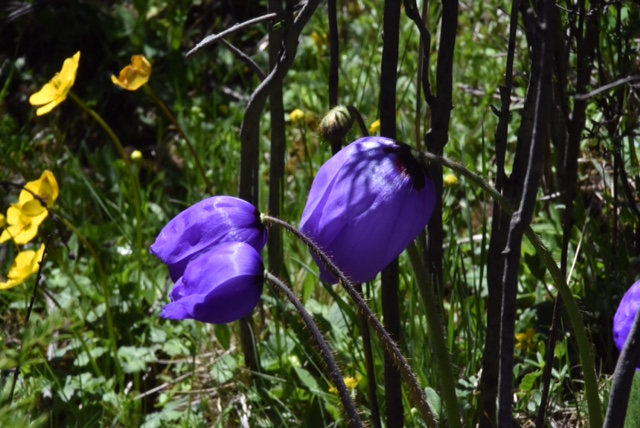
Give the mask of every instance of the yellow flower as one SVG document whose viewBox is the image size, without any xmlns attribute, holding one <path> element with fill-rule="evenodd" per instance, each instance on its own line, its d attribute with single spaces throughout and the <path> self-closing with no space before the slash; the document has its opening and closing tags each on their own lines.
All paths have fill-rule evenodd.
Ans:
<svg viewBox="0 0 640 428">
<path fill-rule="evenodd" d="M 370 124 L 369 131 L 369 133 L 373 135 L 374 134 L 378 133 L 380 129 L 380 119 L 377 120 Z"/>
<path fill-rule="evenodd" d="M 139 150 L 133 150 L 130 155 L 130 159 L 134 161 L 138 161 L 142 159 L 143 157 L 143 155 L 141 151 Z"/>
<path fill-rule="evenodd" d="M 32 250 L 22 251 L 18 253 L 9 271 L 7 280 L 6 282 L 0 281 L 0 290 L 12 288 L 24 282 L 28 277 L 37 272 L 44 253 L 45 247 L 43 243 L 37 251 Z"/>
<path fill-rule="evenodd" d="M 356 388 L 361 380 L 363 376 L 358 376 L 357 378 L 351 377 L 344 377 L 344 381 L 347 388 L 352 390 Z M 334 386 L 330 387 L 329 392 L 332 393 L 337 394 L 338 392 L 337 387 Z"/>
<path fill-rule="evenodd" d="M 456 175 L 452 174 L 447 174 L 444 178 L 443 180 L 446 187 L 452 187 L 458 184 L 458 179 Z"/>
<path fill-rule="evenodd" d="M 6 223 L 6 219 L 4 215 L 2 214 L 0 214 L 0 227 L 4 227 Z"/>
<path fill-rule="evenodd" d="M 74 56 L 65 60 L 61 71 L 54 76 L 40 91 L 32 95 L 29 99 L 29 103 L 34 106 L 42 106 L 35 112 L 39 117 L 49 112 L 59 104 L 65 100 L 69 91 L 74 83 L 79 63 L 80 55 L 79 50 Z"/>
<path fill-rule="evenodd" d="M 317 32 L 315 31 L 313 32 L 312 32 L 310 36 L 316 46 L 317 50 L 322 53 L 325 42 L 326 36 L 327 35 L 321 35 Z"/>
<path fill-rule="evenodd" d="M 6 223 L 8 226 L 0 236 L 0 243 L 13 239 L 16 244 L 20 245 L 25 244 L 33 239 L 37 234 L 39 226 L 47 216 L 48 212 L 47 208 L 43 206 L 40 200 L 34 198 L 33 194 L 37 195 L 46 203 L 48 208 L 52 207 L 59 194 L 58 184 L 52 172 L 46 169 L 38 180 L 28 182 L 20 193 L 18 203 L 9 207 L 7 211 Z"/>
<path fill-rule="evenodd" d="M 291 122 L 295 123 L 300 121 L 301 120 L 305 117 L 305 112 L 300 109 L 295 109 L 289 114 Z"/>
<path fill-rule="evenodd" d="M 518 349 L 529 352 L 534 352 L 536 347 L 536 343 L 534 339 L 535 331 L 533 328 L 528 328 L 525 333 L 520 333 L 516 334 L 516 340 L 517 342 L 515 346 L 517 350 Z"/>
<path fill-rule="evenodd" d="M 150 62 L 142 55 L 133 55 L 131 58 L 131 64 L 122 69 L 118 78 L 114 75 L 110 76 L 113 83 L 127 90 L 134 91 L 136 90 L 148 82 L 152 69 Z"/>
</svg>

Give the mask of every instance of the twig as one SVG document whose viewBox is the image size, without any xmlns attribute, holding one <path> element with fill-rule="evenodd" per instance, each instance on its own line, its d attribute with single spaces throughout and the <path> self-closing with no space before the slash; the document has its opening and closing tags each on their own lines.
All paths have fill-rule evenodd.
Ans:
<svg viewBox="0 0 640 428">
<path fill-rule="evenodd" d="M 261 68 L 253 59 L 241 50 L 223 38 L 221 40 L 222 44 L 230 50 L 234 54 L 244 63 L 257 75 L 260 80 L 263 80 L 266 76 L 265 72 Z M 271 44 L 271 38 L 270 41 Z"/>
<path fill-rule="evenodd" d="M 339 52 L 339 39 L 337 19 L 337 9 L 336 0 L 328 0 L 327 4 L 328 12 L 330 51 L 329 78 L 329 110 L 338 105 L 339 75 L 339 67 L 340 63 Z M 331 141 L 332 154 L 336 154 L 342 147 L 344 141 Z"/>
<path fill-rule="evenodd" d="M 585 94 L 576 94 L 575 97 L 576 100 L 586 100 L 591 98 L 599 94 L 610 90 L 622 85 L 636 81 L 640 81 L 640 75 L 634 75 L 626 77 L 605 85 L 597 89 Z"/>
<path fill-rule="evenodd" d="M 269 13 L 262 16 L 251 19 L 241 23 L 237 23 L 231 27 L 217 34 L 213 34 L 206 37 L 193 48 L 184 55 L 189 57 L 202 49 L 216 42 L 221 39 L 241 30 L 260 23 L 278 18 L 278 13 Z"/>
<path fill-rule="evenodd" d="M 321 357 L 328 367 L 329 374 L 337 390 L 347 415 L 349 422 L 352 427 L 364 427 L 363 423 L 358 413 L 357 409 L 349 391 L 345 384 L 344 379 L 333 355 L 321 332 L 311 316 L 297 297 L 286 285 L 275 276 L 266 271 L 266 277 L 276 290 L 284 294 L 293 305 L 301 316 L 305 324 L 310 331 L 313 338 L 318 346 Z"/>
</svg>

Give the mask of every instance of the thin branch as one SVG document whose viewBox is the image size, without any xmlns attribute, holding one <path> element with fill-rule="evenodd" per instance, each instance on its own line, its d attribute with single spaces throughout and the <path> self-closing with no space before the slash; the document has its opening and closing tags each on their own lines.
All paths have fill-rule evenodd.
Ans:
<svg viewBox="0 0 640 428">
<path fill-rule="evenodd" d="M 605 85 L 597 89 L 585 94 L 576 94 L 575 97 L 576 100 L 586 100 L 591 98 L 597 95 L 615 88 L 622 85 L 633 82 L 640 81 L 640 75 L 634 75 L 626 77 Z"/>
<path fill-rule="evenodd" d="M 500 365 L 499 390 L 498 426 L 509 427 L 512 423 L 512 408 L 515 323 L 518 276 L 520 264 L 522 238 L 532 220 L 541 173 L 543 148 L 546 141 L 551 97 L 551 76 L 553 57 L 553 5 L 551 0 L 543 0 L 541 18 L 539 23 L 538 42 L 533 48 L 539 50 L 539 64 L 532 64 L 539 69 L 533 130 L 528 163 L 525 178 L 523 192 L 518 211 L 512 216 L 505 251 L 505 264 L 503 276 L 503 284 L 500 339 Z"/>
<path fill-rule="evenodd" d="M 266 76 L 265 72 L 262 69 L 253 59 L 241 50 L 229 42 L 225 39 L 221 39 L 222 44 L 230 50 L 234 54 L 244 63 L 257 75 L 260 80 L 264 80 Z"/>
<path fill-rule="evenodd" d="M 269 13 L 262 16 L 251 19 L 241 23 L 237 23 L 231 27 L 217 34 L 213 34 L 206 37 L 193 48 L 184 55 L 189 57 L 202 49 L 232 34 L 241 30 L 257 24 L 279 18 L 279 14 L 275 13 Z"/>
</svg>

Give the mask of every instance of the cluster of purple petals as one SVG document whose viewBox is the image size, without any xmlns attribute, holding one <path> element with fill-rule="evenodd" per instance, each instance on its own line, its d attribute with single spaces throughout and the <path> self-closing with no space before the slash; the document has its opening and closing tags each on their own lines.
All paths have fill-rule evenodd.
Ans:
<svg viewBox="0 0 640 428">
<path fill-rule="evenodd" d="M 404 250 L 425 228 L 433 212 L 436 200 L 435 187 L 425 167 L 416 159 L 408 146 L 384 137 L 367 137 L 358 140 L 345 147 L 321 167 L 313 183 L 301 221 L 300 230 L 313 240 L 353 282 L 369 282 Z M 335 282 L 336 278 L 322 263 L 318 263 L 322 281 Z"/>
<path fill-rule="evenodd" d="M 259 212 L 252 204 L 237 198 L 226 196 L 216 196 L 200 202 L 185 210 L 169 222 L 160 233 L 150 251 L 169 267 L 171 278 L 176 283 L 171 293 L 172 302 L 164 307 L 162 316 L 171 319 L 194 319 L 209 323 L 228 323 L 239 319 L 251 313 L 259 301 L 262 290 L 264 271 L 263 261 L 259 253 L 265 245 L 267 238 L 267 230 L 261 222 Z"/>
<path fill-rule="evenodd" d="M 622 299 L 614 317 L 613 326 L 614 341 L 619 351 L 623 349 L 633 325 L 637 313 L 640 308 L 640 280 L 637 280 L 625 294 Z M 637 369 L 640 370 L 640 362 L 638 360 Z"/>
</svg>

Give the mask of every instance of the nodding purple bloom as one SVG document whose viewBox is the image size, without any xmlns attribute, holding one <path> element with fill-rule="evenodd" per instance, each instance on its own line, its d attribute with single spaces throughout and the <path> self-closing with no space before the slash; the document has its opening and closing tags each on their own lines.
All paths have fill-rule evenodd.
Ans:
<svg viewBox="0 0 640 428">
<path fill-rule="evenodd" d="M 622 299 L 614 317 L 613 325 L 614 341 L 619 351 L 622 351 L 634 323 L 637 313 L 640 308 L 640 280 L 637 280 L 625 294 Z M 640 360 L 637 364 L 637 369 L 640 370 Z"/>
<path fill-rule="evenodd" d="M 262 258 L 252 245 L 240 242 L 230 242 L 214 246 L 191 260 L 184 271 L 184 275 L 178 279 L 171 293 L 172 302 L 163 308 L 162 317 L 177 320 L 192 319 L 209 323 L 229 323 L 240 319 L 250 314 L 259 302 L 262 291 L 264 276 L 264 268 Z"/>
<path fill-rule="evenodd" d="M 435 187 L 424 164 L 417 160 L 409 146 L 384 137 L 367 137 L 358 140 L 341 150 L 321 167 L 312 185 L 300 225 L 301 231 L 314 240 L 342 271 L 354 282 L 370 281 L 407 247 L 426 226 L 433 212 L 436 200 Z M 336 278 L 319 262 L 322 281 L 335 282 Z"/>
<path fill-rule="evenodd" d="M 202 201 L 181 212 L 165 226 L 151 247 L 150 251 L 169 267 L 171 277 L 174 282 L 182 276 L 188 263 L 197 256 L 215 245 L 226 242 L 244 242 L 254 247 L 258 252 L 262 250 L 267 240 L 267 230 L 261 222 L 259 211 L 249 202 L 231 196 L 215 196 Z"/>
</svg>

